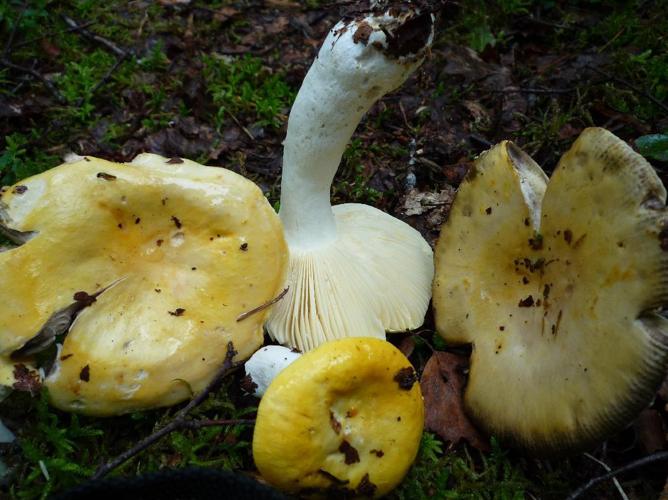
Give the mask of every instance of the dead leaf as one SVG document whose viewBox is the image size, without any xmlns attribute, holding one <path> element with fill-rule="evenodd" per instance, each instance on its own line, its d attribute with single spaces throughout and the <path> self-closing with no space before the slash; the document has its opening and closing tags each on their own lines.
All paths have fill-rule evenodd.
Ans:
<svg viewBox="0 0 668 500">
<path fill-rule="evenodd" d="M 283 32 L 287 28 L 289 24 L 289 19 L 285 16 L 278 16 L 273 22 L 266 26 L 265 30 L 267 34 L 276 35 Z"/>
<path fill-rule="evenodd" d="M 491 122 L 491 118 L 489 112 L 478 102 L 470 100 L 466 100 L 461 103 L 467 110 L 470 114 L 478 128 L 486 128 L 490 126 Z"/>
<path fill-rule="evenodd" d="M 445 440 L 455 444 L 463 440 L 467 441 L 470 445 L 482 451 L 489 451 L 490 447 L 488 440 L 475 428 L 466 415 L 463 406 L 463 389 L 465 385 L 465 378 L 464 371 L 468 365 L 467 357 L 445 352 L 435 352 L 425 366 L 420 383 L 425 403 L 425 429 L 436 433 Z"/>
<path fill-rule="evenodd" d="M 659 412 L 653 409 L 645 409 L 640 414 L 633 424 L 635 430 L 640 444 L 645 454 L 650 454 L 664 449 L 666 444 L 666 434 L 663 425 L 663 420 Z"/>
<path fill-rule="evenodd" d="M 656 394 L 664 400 L 662 401 L 668 402 L 668 374 L 667 374 L 664 379 L 661 386 Z"/>
<path fill-rule="evenodd" d="M 413 337 L 409 336 L 401 340 L 397 346 L 398 348 L 406 358 L 409 358 L 413 352 L 415 348 L 415 342 Z"/>
<path fill-rule="evenodd" d="M 266 0 L 265 3 L 266 6 L 280 9 L 284 8 L 293 9 L 297 9 L 302 6 L 297 2 L 292 1 L 288 0 Z"/>
<path fill-rule="evenodd" d="M 12 387 L 18 391 L 29 392 L 32 396 L 40 392 L 42 386 L 40 377 L 37 371 L 29 369 L 26 365 L 21 363 L 14 365 L 13 375 L 16 381 L 15 381 Z"/>
<path fill-rule="evenodd" d="M 528 103 L 523 93 L 519 92 L 517 86 L 511 85 L 504 89 L 502 104 L 502 111 L 500 119 L 504 131 L 509 132 L 517 132 L 522 129 L 522 124 L 518 118 L 526 114 L 528 107 Z"/>
<path fill-rule="evenodd" d="M 172 127 L 163 129 L 146 136 L 144 150 L 152 152 L 168 157 L 196 158 L 209 153 L 215 148 L 220 139 L 218 132 L 207 125 L 196 121 L 192 116 L 176 120 Z"/>
<path fill-rule="evenodd" d="M 582 128 L 576 127 L 569 123 L 565 123 L 561 128 L 558 133 L 558 138 L 564 140 L 571 139 L 579 135 L 582 131 Z"/>
<path fill-rule="evenodd" d="M 223 6 L 215 11 L 214 15 L 214 19 L 219 22 L 224 22 L 240 13 L 239 10 L 233 7 L 227 6 Z"/>
<path fill-rule="evenodd" d="M 55 58 L 59 56 L 61 52 L 60 48 L 56 45 L 47 39 L 42 39 L 41 44 L 42 50 L 51 58 Z"/>
<path fill-rule="evenodd" d="M 415 215 L 420 215 L 440 207 L 446 206 L 450 206 L 452 202 L 454 193 L 448 189 L 441 190 L 440 192 L 422 192 L 414 188 L 409 191 L 402 200 L 403 213 L 408 216 Z"/>
<path fill-rule="evenodd" d="M 438 192 L 421 192 L 417 189 L 413 188 L 400 199 L 399 211 L 406 216 L 421 216 L 422 224 L 424 228 L 430 231 L 438 232 L 446 217 L 454 198 L 454 188 L 446 185 L 446 188 Z"/>
</svg>

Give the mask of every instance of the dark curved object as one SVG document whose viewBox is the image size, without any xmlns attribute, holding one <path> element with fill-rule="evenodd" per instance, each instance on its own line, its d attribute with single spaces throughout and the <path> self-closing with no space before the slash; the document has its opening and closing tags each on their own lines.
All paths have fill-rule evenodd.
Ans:
<svg viewBox="0 0 668 500">
<path fill-rule="evenodd" d="M 160 471 L 130 478 L 122 477 L 108 478 L 85 482 L 66 492 L 50 497 L 50 500 L 190 500 L 287 500 L 288 498 L 279 492 L 254 480 L 243 474 L 220 470 L 200 468 L 187 468 L 183 469 L 164 469 Z"/>
</svg>

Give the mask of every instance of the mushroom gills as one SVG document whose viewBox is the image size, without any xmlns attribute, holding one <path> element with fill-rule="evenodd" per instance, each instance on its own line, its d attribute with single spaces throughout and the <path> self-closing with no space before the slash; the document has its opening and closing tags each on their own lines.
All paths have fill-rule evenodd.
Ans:
<svg viewBox="0 0 668 500">
<path fill-rule="evenodd" d="M 586 129 L 560 161 L 549 183 L 539 167 L 515 146 L 504 141 L 479 157 L 459 191 L 436 248 L 436 277 L 434 283 L 434 308 L 438 332 L 449 342 L 474 344 L 465 402 L 472 417 L 491 434 L 541 455 L 581 449 L 622 427 L 650 401 L 663 378 L 668 358 L 668 324 L 657 311 L 668 302 L 668 246 L 662 238 L 667 232 L 666 191 L 651 166 L 620 139 L 600 128 Z"/>
</svg>

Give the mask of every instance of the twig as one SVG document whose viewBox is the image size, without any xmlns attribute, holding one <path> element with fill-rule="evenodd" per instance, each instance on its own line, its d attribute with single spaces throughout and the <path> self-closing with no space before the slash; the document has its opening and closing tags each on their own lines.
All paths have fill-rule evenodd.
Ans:
<svg viewBox="0 0 668 500">
<path fill-rule="evenodd" d="M 221 48 L 217 49 L 217 52 L 224 55 L 243 55 L 247 54 L 256 55 L 263 55 L 273 50 L 277 47 L 281 40 L 276 40 L 272 43 L 271 43 L 260 49 L 247 49 Z"/>
<path fill-rule="evenodd" d="M 102 45 L 120 57 L 125 57 L 127 52 L 127 51 L 121 48 L 109 40 L 86 29 L 71 18 L 66 15 L 62 15 L 63 21 L 75 31 L 81 33 L 85 37 L 90 39 Z"/>
<path fill-rule="evenodd" d="M 519 93 L 550 94 L 572 93 L 577 89 L 573 88 L 557 89 L 553 88 L 509 88 L 505 89 L 490 90 L 495 93 L 504 93 L 506 94 Z"/>
<path fill-rule="evenodd" d="M 212 423 L 207 424 L 207 422 L 221 422 L 221 426 L 228 422 L 238 422 L 235 420 L 206 421 L 188 420 L 186 418 L 191 410 L 202 404 L 209 395 L 236 366 L 233 363 L 233 358 L 237 353 L 234 349 L 232 342 L 228 342 L 227 351 L 225 359 L 222 366 L 208 385 L 182 409 L 177 412 L 173 420 L 166 425 L 140 441 L 134 446 L 110 461 L 100 466 L 91 477 L 91 479 L 99 479 L 141 452 L 165 436 L 176 430 L 184 428 L 193 428 L 204 427 L 208 425 L 217 425 Z M 247 423 L 246 421 L 240 422 L 238 423 Z"/>
<path fill-rule="evenodd" d="M 243 125 L 240 122 L 234 114 L 226 108 L 224 108 L 224 110 L 231 118 L 234 122 L 251 140 L 251 141 L 255 141 L 255 138 L 253 134 Z M 239 321 L 238 318 L 237 321 Z"/>
<path fill-rule="evenodd" d="M 577 27 L 576 25 L 572 25 L 564 24 L 548 21 L 534 17 L 530 15 L 526 17 L 532 22 L 544 26 L 560 29 L 567 30 L 576 29 Z"/>
<path fill-rule="evenodd" d="M 55 38 L 56 35 L 60 35 L 74 31 L 76 31 L 82 28 L 86 28 L 97 23 L 93 20 L 82 24 L 75 27 L 70 27 L 64 30 L 52 31 L 47 32 L 37 37 L 27 40 L 21 42 L 13 45 L 13 48 L 17 48 L 33 44 L 38 41 L 48 37 Z"/>
<path fill-rule="evenodd" d="M 0 59 L 0 64 L 12 69 L 28 74 L 41 81 L 49 90 L 57 100 L 60 103 L 65 103 L 66 101 L 64 98 L 52 83 L 42 75 L 34 69 L 22 66 L 15 64 L 4 58 Z"/>
<path fill-rule="evenodd" d="M 148 10 L 145 10 L 144 15 L 138 27 L 136 37 L 140 38 L 143 32 L 144 27 L 147 22 L 148 22 L 149 18 L 148 14 Z"/>
<path fill-rule="evenodd" d="M 67 25 L 74 31 L 79 33 L 83 36 L 100 44 L 118 56 L 114 64 L 105 74 L 97 84 L 91 89 L 90 94 L 92 96 L 103 86 L 110 80 L 113 74 L 126 58 L 132 54 L 132 51 L 125 50 L 106 38 L 105 38 L 90 31 L 85 28 L 86 24 L 80 24 L 68 16 L 63 14 L 62 18 Z M 75 106 L 81 106 L 85 98 L 82 96 L 76 101 Z"/>
<path fill-rule="evenodd" d="M 665 451 L 652 454 L 637 460 L 603 475 L 593 478 L 573 492 L 566 500 L 574 500 L 581 497 L 586 492 L 594 486 L 602 482 L 618 475 L 644 466 L 653 463 L 665 460 L 668 460 L 668 452 Z"/>
<path fill-rule="evenodd" d="M 127 52 L 125 52 L 117 58 L 114 64 L 105 74 L 102 78 L 91 90 L 89 95 L 92 96 L 104 85 L 108 82 L 115 71 L 130 54 Z M 74 105 L 78 107 L 82 105 L 86 97 L 82 96 L 77 101 Z"/>
<path fill-rule="evenodd" d="M 611 468 L 604 462 L 600 460 L 592 455 L 588 453 L 584 453 L 584 456 L 588 458 L 602 466 L 607 472 L 611 472 Z M 629 500 L 628 496 L 627 496 L 616 477 L 612 479 L 612 480 L 620 494 L 622 500 Z"/>
<path fill-rule="evenodd" d="M 255 419 L 212 419 L 210 420 L 187 420 L 184 426 L 190 429 L 199 429 L 205 427 L 219 426 L 228 425 L 252 425 L 255 423 Z"/>
<path fill-rule="evenodd" d="M 618 38 L 622 35 L 627 28 L 625 27 L 624 27 L 620 30 L 610 39 L 601 47 L 597 50 L 598 54 L 603 52 Z"/>
<path fill-rule="evenodd" d="M 627 81 L 610 74 L 587 64 L 586 68 L 591 70 L 610 80 L 615 82 L 626 86 L 630 89 L 648 99 L 661 108 L 668 113 L 668 105 L 659 100 L 655 97 L 649 93 L 639 88 Z"/>
<path fill-rule="evenodd" d="M 243 313 L 238 316 L 236 320 L 238 322 L 242 321 L 246 319 L 250 316 L 259 312 L 267 308 L 281 300 L 287 293 L 290 287 L 286 287 L 277 297 L 249 311 Z"/>
<path fill-rule="evenodd" d="M 19 25 L 28 6 L 28 4 L 24 3 L 14 23 L 12 30 L 3 50 L 2 57 L 3 61 L 7 57 L 12 47 L 13 41 L 18 30 Z"/>
<path fill-rule="evenodd" d="M 66 101 L 53 84 L 49 81 L 41 74 L 32 68 L 21 66 L 13 63 L 7 58 L 11 50 L 15 36 L 18 30 L 19 25 L 28 6 L 28 4 L 24 3 L 21 10 L 18 15 L 8 39 L 4 47 L 0 60 L 0 64 L 12 69 L 28 74 L 41 81 L 61 104 Z"/>
</svg>

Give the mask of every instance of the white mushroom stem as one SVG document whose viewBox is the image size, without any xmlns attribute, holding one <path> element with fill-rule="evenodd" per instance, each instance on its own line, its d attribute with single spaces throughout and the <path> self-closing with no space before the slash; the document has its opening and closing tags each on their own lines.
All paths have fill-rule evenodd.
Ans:
<svg viewBox="0 0 668 500">
<path fill-rule="evenodd" d="M 255 352 L 245 364 L 245 372 L 255 386 L 252 393 L 257 397 L 262 397 L 272 381 L 280 372 L 294 361 L 301 356 L 301 353 L 282 346 L 274 345 L 264 347 Z"/>
<path fill-rule="evenodd" d="M 304 249 L 317 248 L 334 240 L 337 234 L 335 219 L 330 202 L 330 188 L 348 141 L 363 116 L 379 98 L 401 85 L 423 60 L 426 48 L 431 42 L 433 32 L 415 54 L 395 57 L 388 54 L 389 41 L 387 33 L 392 34 L 409 19 L 415 20 L 419 13 L 409 12 L 395 17 L 389 14 L 371 15 L 356 21 L 340 21 L 330 32 L 313 64 L 307 74 L 290 113 L 287 135 L 284 146 L 280 215 L 289 246 Z"/>
<path fill-rule="evenodd" d="M 418 232 L 407 224 L 373 207 L 352 203 L 332 207 L 330 203 L 330 187 L 349 138 L 362 117 L 380 97 L 402 84 L 419 65 L 433 37 L 433 16 L 412 5 L 403 3 L 387 12 L 338 23 L 328 35 L 299 92 L 290 115 L 284 153 L 280 217 L 283 223 L 290 254 L 290 263 L 286 286 L 288 293 L 272 310 L 266 326 L 270 335 L 280 343 L 306 352 L 330 340 L 353 336 L 385 338 L 385 331 L 403 331 L 421 326 L 430 298 L 433 273 L 433 258 L 431 248 Z"/>
</svg>

